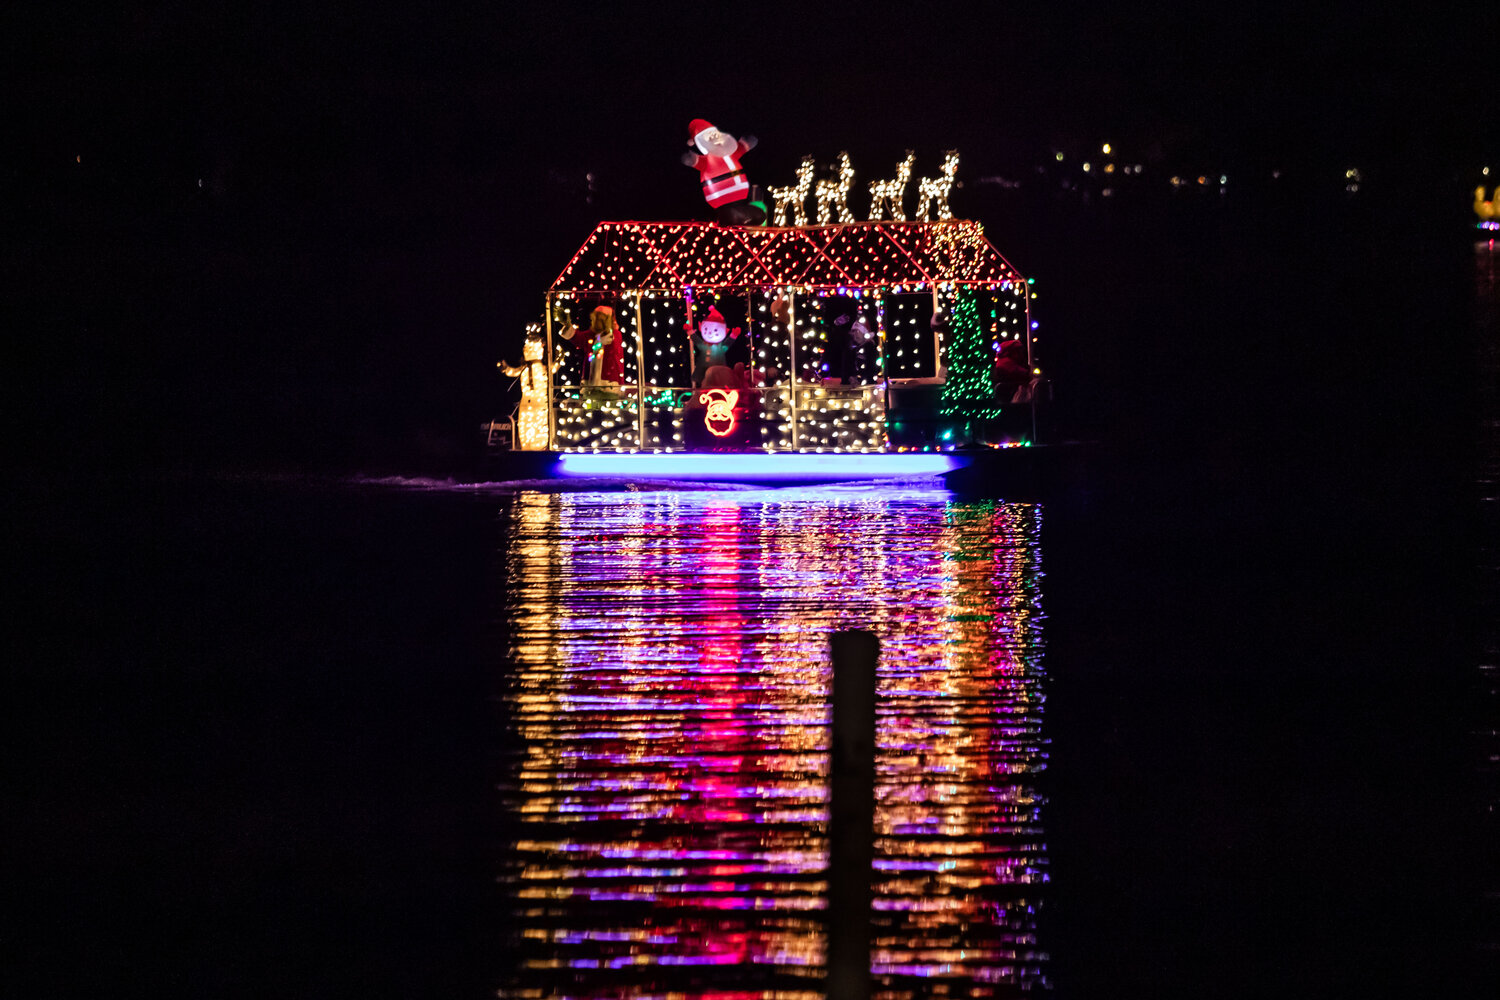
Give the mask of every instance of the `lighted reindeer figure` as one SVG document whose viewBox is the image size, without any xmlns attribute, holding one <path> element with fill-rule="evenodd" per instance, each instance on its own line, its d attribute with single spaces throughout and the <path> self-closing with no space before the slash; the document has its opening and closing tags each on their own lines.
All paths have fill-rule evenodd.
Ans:
<svg viewBox="0 0 1500 1000">
<path fill-rule="evenodd" d="M 794 225 L 805 226 L 808 221 L 805 209 L 805 201 L 812 187 L 815 165 L 813 157 L 805 156 L 797 170 L 797 184 L 785 187 L 769 186 L 768 190 L 775 199 L 773 225 L 778 226 Z"/>
<path fill-rule="evenodd" d="M 945 155 L 939 178 L 923 178 L 919 180 L 919 202 L 915 216 L 922 221 L 931 221 L 930 205 L 939 220 L 951 219 L 953 216 L 948 204 L 948 195 L 952 185 L 958 163 L 958 154 L 956 150 L 949 150 Z"/>
<path fill-rule="evenodd" d="M 871 181 L 869 187 L 871 198 L 870 222 L 884 219 L 884 208 L 888 203 L 890 210 L 890 218 L 894 221 L 906 221 L 903 204 L 905 187 L 909 181 L 915 155 L 913 151 L 907 150 L 905 159 L 897 165 L 895 180 Z"/>
<path fill-rule="evenodd" d="M 838 209 L 838 222 L 845 223 L 856 221 L 847 203 L 847 195 L 853 181 L 854 173 L 847 152 L 840 152 L 838 162 L 838 181 L 824 179 L 817 182 L 815 190 L 819 225 L 825 225 L 831 223 L 834 206 Z"/>
</svg>

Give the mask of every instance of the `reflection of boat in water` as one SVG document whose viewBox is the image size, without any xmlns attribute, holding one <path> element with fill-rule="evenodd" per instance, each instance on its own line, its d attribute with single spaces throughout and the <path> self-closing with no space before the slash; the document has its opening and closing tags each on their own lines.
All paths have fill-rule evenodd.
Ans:
<svg viewBox="0 0 1500 1000">
<path fill-rule="evenodd" d="M 509 842 L 495 881 L 514 929 L 496 999 L 692 996 L 717 1000 L 818 1000 L 826 994 L 829 632 L 856 622 L 881 636 L 879 764 L 871 878 L 872 972 L 886 997 L 1010 996 L 1051 986 L 1047 913 L 1053 901 L 1045 791 L 1049 764 L 1043 514 L 1038 504 L 958 501 L 937 488 L 766 491 L 520 493 L 504 508 L 506 585 L 492 610 L 511 640 L 499 699 L 515 733 L 496 758 L 498 822 Z"/>
<path fill-rule="evenodd" d="M 507 475 L 806 481 L 941 474 L 977 464 L 1006 463 L 1005 453 L 1037 451 L 1037 407 L 1047 388 L 1036 363 L 1030 315 L 1035 287 L 990 245 L 976 221 L 948 220 L 932 222 L 873 222 L 791 227 L 729 227 L 706 223 L 601 223 L 547 291 L 546 321 L 535 329 L 529 355 L 536 360 L 515 425 L 489 424 L 492 455 Z"/>
</svg>

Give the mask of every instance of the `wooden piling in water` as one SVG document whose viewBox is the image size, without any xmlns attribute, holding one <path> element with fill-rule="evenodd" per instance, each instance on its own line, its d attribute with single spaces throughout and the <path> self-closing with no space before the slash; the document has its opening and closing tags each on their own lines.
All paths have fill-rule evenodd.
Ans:
<svg viewBox="0 0 1500 1000">
<path fill-rule="evenodd" d="M 826 991 L 827 1000 L 868 1000 L 871 991 L 870 966 L 876 715 L 876 668 L 879 656 L 879 639 L 868 631 L 851 630 L 831 634 L 830 647 L 833 670 L 830 757 L 830 806 L 827 928 Z"/>
</svg>

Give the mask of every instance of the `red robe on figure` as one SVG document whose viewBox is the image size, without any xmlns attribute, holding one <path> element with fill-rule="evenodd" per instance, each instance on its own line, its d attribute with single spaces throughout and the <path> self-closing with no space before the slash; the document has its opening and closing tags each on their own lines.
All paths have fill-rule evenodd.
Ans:
<svg viewBox="0 0 1500 1000">
<path fill-rule="evenodd" d="M 613 309 L 609 306 L 599 306 L 591 313 L 589 326 L 585 328 L 574 328 L 570 321 L 561 333 L 562 337 L 571 341 L 575 347 L 584 351 L 582 381 L 584 385 L 619 384 L 623 379 L 623 333 L 615 322 Z"/>
</svg>

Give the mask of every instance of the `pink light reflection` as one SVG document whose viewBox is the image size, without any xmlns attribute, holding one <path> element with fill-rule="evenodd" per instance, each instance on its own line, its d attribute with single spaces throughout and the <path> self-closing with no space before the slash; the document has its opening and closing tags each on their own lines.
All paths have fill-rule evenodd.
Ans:
<svg viewBox="0 0 1500 1000">
<path fill-rule="evenodd" d="M 782 494 L 522 494 L 511 517 L 506 569 L 513 646 L 506 698 L 522 749 L 501 799 L 524 828 L 502 882 L 531 916 L 520 917 L 536 964 L 504 997 L 585 996 L 741 995 L 713 977 L 769 969 L 777 988 L 743 993 L 744 998 L 800 997 L 822 961 L 826 803 L 826 632 L 855 623 L 886 636 L 879 729 L 876 908 L 884 972 L 959 991 L 987 984 L 1044 985 L 1046 960 L 1032 940 L 1047 875 L 1042 802 L 1033 781 L 1047 761 L 1042 729 L 1039 510 L 1023 505 L 955 503 L 947 496 L 798 491 Z M 555 981 L 547 971 L 561 968 L 584 978 Z"/>
</svg>

